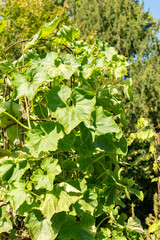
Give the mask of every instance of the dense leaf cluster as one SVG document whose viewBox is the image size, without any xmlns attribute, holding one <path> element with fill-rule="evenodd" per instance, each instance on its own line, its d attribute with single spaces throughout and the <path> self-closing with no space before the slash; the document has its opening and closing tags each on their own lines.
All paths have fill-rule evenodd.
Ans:
<svg viewBox="0 0 160 240">
<path fill-rule="evenodd" d="M 75 239 L 79 240 L 86 239 L 142 239 L 143 230 L 139 220 L 134 216 L 129 217 L 122 211 L 118 213 L 119 208 L 125 208 L 124 198 L 130 199 L 130 194 L 134 194 L 143 201 L 143 193 L 133 188 L 134 179 L 123 177 L 123 165 L 126 165 L 125 157 L 127 153 L 127 141 L 121 128 L 126 124 L 122 100 L 119 93 L 119 88 L 123 89 L 127 97 L 131 100 L 131 81 L 120 80 L 122 76 L 127 73 L 127 62 L 125 57 L 118 54 L 116 50 L 104 42 L 96 41 L 91 46 L 82 41 L 77 41 L 79 31 L 69 26 L 61 25 L 54 38 L 49 38 L 50 34 L 58 25 L 60 19 L 58 15 L 53 21 L 45 25 L 25 46 L 26 51 L 18 60 L 11 62 L 4 53 L 4 60 L 0 62 L 0 68 L 4 72 L 5 80 L 4 92 L 5 96 L 1 96 L 0 114 L 1 142 L 0 156 L 1 200 L 0 233 L 9 232 L 11 236 L 23 229 L 28 229 L 32 240 L 40 239 L 51 240 L 55 239 L 66 240 Z M 43 37 L 47 38 L 51 48 L 50 52 L 40 54 L 33 48 Z M 21 218 L 21 226 L 14 220 Z M 111 81 L 116 83 L 111 85 Z"/>
</svg>

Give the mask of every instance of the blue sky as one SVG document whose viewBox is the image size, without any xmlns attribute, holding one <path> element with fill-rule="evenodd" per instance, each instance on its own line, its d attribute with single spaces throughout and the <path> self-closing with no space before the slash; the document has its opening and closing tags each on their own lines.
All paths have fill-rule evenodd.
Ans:
<svg viewBox="0 0 160 240">
<path fill-rule="evenodd" d="M 153 17 L 158 20 L 159 18 L 160 20 L 160 0 L 144 0 L 144 4 L 145 10 L 146 12 L 149 8 L 150 10 L 150 11 Z M 142 2 L 142 0 L 139 1 Z"/>
</svg>

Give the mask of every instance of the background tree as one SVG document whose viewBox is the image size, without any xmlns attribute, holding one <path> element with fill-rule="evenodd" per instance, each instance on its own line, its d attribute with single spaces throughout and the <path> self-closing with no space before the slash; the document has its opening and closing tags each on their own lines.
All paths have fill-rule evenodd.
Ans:
<svg viewBox="0 0 160 240">
<path fill-rule="evenodd" d="M 7 1 L 0 0 L 0 19 L 7 22 L 6 26 L 1 34 L 0 48 L 5 49 L 12 44 L 23 39 L 28 39 L 40 29 L 47 21 L 51 21 L 57 14 L 62 14 L 61 21 L 67 23 L 68 17 L 64 9 L 63 4 L 64 6 L 64 1 L 40 0 L 22 0 L 24 1 L 18 0 L 5 0 Z M 15 59 L 21 55 L 21 46 L 19 45 L 12 48 L 12 55 Z"/>
</svg>

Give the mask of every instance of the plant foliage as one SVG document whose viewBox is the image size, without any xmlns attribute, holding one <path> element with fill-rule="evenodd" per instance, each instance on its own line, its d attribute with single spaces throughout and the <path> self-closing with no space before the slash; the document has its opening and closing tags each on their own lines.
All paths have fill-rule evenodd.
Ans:
<svg viewBox="0 0 160 240">
<path fill-rule="evenodd" d="M 127 217 L 123 211 L 125 198 L 130 199 L 130 194 L 134 194 L 143 201 L 143 193 L 133 188 L 134 182 L 132 178 L 123 177 L 123 166 L 127 164 L 125 158 L 127 151 L 127 141 L 121 128 L 126 124 L 123 106 L 119 91 L 122 87 L 127 97 L 132 98 L 131 89 L 131 81 L 122 81 L 122 76 L 127 73 L 127 62 L 125 57 L 118 54 L 116 50 L 104 42 L 96 41 L 91 46 L 82 41 L 77 40 L 80 31 L 69 26 L 61 25 L 55 37 L 50 38 L 50 34 L 58 24 L 60 16 L 57 16 L 53 21 L 45 25 L 38 34 L 34 35 L 25 47 L 26 50 L 22 57 L 12 63 L 9 59 L 0 62 L 0 66 L 3 67 L 6 85 L 0 84 L 4 89 L 4 96 L 1 96 L 0 115 L 1 137 L 0 162 L 1 193 L 2 203 L 0 209 L 0 232 L 16 236 L 23 229 L 28 229 L 32 240 L 40 239 L 51 240 L 56 239 L 63 240 L 122 239 L 142 239 L 143 230 L 139 220 L 134 216 Z M 50 52 L 40 54 L 33 48 L 45 34 L 52 48 Z M 21 226 L 17 223 L 21 217 Z M 26 67 L 22 67 L 23 61 Z M 112 80 L 116 84 L 111 84 Z M 122 208 L 120 213 L 117 211 Z"/>
</svg>

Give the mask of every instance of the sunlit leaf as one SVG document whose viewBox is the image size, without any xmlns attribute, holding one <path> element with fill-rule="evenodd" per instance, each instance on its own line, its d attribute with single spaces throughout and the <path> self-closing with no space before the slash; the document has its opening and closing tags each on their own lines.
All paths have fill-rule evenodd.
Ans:
<svg viewBox="0 0 160 240">
<path fill-rule="evenodd" d="M 52 122 L 47 122 L 45 123 L 39 124 L 35 129 L 28 132 L 27 134 L 27 138 L 26 145 L 29 149 L 32 154 L 36 156 L 41 152 L 56 151 L 58 146 L 58 141 L 63 138 L 64 135 L 62 127 L 60 124 Z"/>
<path fill-rule="evenodd" d="M 108 113 L 104 111 L 102 107 L 98 107 L 100 108 L 97 108 L 93 114 L 94 123 L 92 128 L 94 131 L 96 136 L 97 134 L 98 136 L 106 134 L 106 133 L 119 132 L 120 130 L 117 125 L 113 119 Z"/>
<path fill-rule="evenodd" d="M 57 26 L 59 22 L 60 18 L 60 15 L 58 15 L 50 22 L 45 24 L 43 28 L 36 34 L 32 37 L 30 41 L 25 45 L 25 50 L 26 50 L 37 43 L 39 39 L 47 37 L 50 38 L 50 35 Z"/>
<path fill-rule="evenodd" d="M 11 204 L 14 208 L 16 210 L 21 206 L 24 201 L 25 201 L 29 204 L 31 204 L 33 200 L 33 199 L 29 192 L 27 191 L 26 187 L 26 183 L 22 182 L 18 181 L 20 182 L 17 182 L 13 183 L 13 184 L 10 190 L 7 195 L 7 199 L 11 202 Z"/>
<path fill-rule="evenodd" d="M 42 83 L 46 82 L 50 82 L 51 80 L 48 74 L 47 73 L 46 69 L 40 66 L 34 66 L 30 68 L 24 73 L 16 73 L 13 75 L 14 79 L 13 82 L 16 88 L 17 92 L 17 98 L 24 97 L 22 96 L 26 96 L 30 99 L 32 99 L 35 95 L 37 93 L 38 89 Z"/>
<path fill-rule="evenodd" d="M 48 220 L 45 219 L 42 214 L 39 210 L 34 210 L 36 211 L 31 212 L 29 216 L 27 217 L 26 221 L 26 225 L 29 229 L 31 236 L 33 240 L 39 240 L 43 239 L 48 240 L 53 240 L 57 237 L 58 233 L 58 227 L 53 227 L 52 223 Z"/>
<path fill-rule="evenodd" d="M 61 173 L 61 169 L 59 165 L 57 164 L 58 162 L 59 161 L 54 159 L 52 160 L 48 159 L 43 160 L 41 165 L 41 169 L 37 169 L 37 170 L 33 172 L 33 174 L 31 178 L 35 183 L 35 188 L 38 189 L 43 188 L 48 190 L 52 190 L 53 188 L 53 183 L 56 176 L 57 175 Z"/>
<path fill-rule="evenodd" d="M 8 213 L 9 213 L 10 206 L 8 205 L 4 205 L 0 207 L 0 233 L 7 232 L 12 229 L 13 226 L 9 215 Z"/>
<path fill-rule="evenodd" d="M 74 129 L 80 122 L 84 122 L 84 124 L 88 127 L 90 126 L 91 112 L 93 111 L 95 103 L 95 97 L 91 95 L 87 95 L 87 93 L 82 92 L 78 89 L 74 91 L 71 93 L 71 89 L 65 86 L 61 86 L 63 87 L 53 87 L 50 91 L 47 96 L 48 100 L 48 106 L 49 108 L 52 112 L 52 116 L 56 118 L 64 127 L 66 134 L 69 134 L 73 128 Z M 69 100 L 73 102 L 73 103 L 70 107 L 68 104 Z M 64 97 L 62 97 L 64 91 Z M 56 99 L 56 102 L 53 100 Z M 54 101 L 54 106 L 53 104 Z"/>
<path fill-rule="evenodd" d="M 140 220 L 136 217 L 134 216 L 135 217 L 131 217 L 128 219 L 127 228 L 128 228 L 137 232 L 142 233 L 144 232 L 143 228 L 142 228 Z"/>
</svg>

